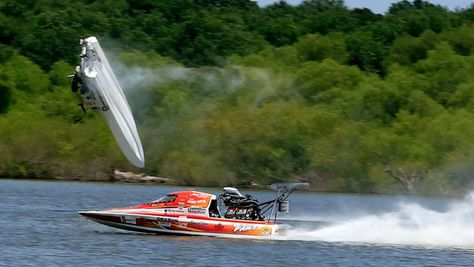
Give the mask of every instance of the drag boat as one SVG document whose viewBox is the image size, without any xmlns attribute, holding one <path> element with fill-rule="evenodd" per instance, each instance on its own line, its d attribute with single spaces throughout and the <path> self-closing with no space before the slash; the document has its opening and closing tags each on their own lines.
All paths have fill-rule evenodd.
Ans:
<svg viewBox="0 0 474 267">
<path fill-rule="evenodd" d="M 80 211 L 79 214 L 93 221 L 109 226 L 126 230 L 162 234 L 198 235 L 230 237 L 240 236 L 265 237 L 285 234 L 283 228 L 278 224 L 277 219 L 279 212 L 289 212 L 289 203 L 288 198 L 294 190 L 308 188 L 308 183 L 279 183 L 271 186 L 276 192 L 276 198 L 265 202 L 260 202 L 249 195 L 242 195 L 238 189 L 233 187 L 224 187 L 223 193 L 218 196 L 207 193 L 195 191 L 182 191 L 174 192 L 152 202 L 130 207 L 109 209 L 98 211 Z"/>
<path fill-rule="evenodd" d="M 83 117 L 75 121 L 75 123 L 82 121 L 86 114 L 86 109 L 93 109 L 99 111 L 103 116 L 109 126 L 116 141 L 126 158 L 136 167 L 143 168 L 145 163 L 144 152 L 132 112 L 122 88 L 103 50 L 96 37 L 92 36 L 80 40 L 81 50 L 80 58 L 81 62 L 76 68 L 74 75 L 71 75 L 72 79 L 71 88 L 73 92 L 80 91 L 81 99 L 81 107 L 84 113 Z"/>
</svg>

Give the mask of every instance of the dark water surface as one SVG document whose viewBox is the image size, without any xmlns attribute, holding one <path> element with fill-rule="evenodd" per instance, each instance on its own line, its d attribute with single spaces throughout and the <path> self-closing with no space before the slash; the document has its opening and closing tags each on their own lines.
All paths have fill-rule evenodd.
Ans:
<svg viewBox="0 0 474 267">
<path fill-rule="evenodd" d="M 293 226 L 286 237 L 273 240 L 232 239 L 207 237 L 166 236 L 132 233 L 106 227 L 87 220 L 76 213 L 80 210 L 92 210 L 133 205 L 156 199 L 168 192 L 193 188 L 91 183 L 0 180 L 0 266 L 7 266 L 474 266 L 474 202 L 471 197 L 464 199 L 405 198 L 392 196 L 364 196 L 337 194 L 296 193 L 291 200 L 291 212 L 283 217 Z M 250 192 L 260 200 L 270 199 L 275 195 L 271 192 Z M 218 194 L 221 189 L 203 188 L 199 190 Z"/>
</svg>

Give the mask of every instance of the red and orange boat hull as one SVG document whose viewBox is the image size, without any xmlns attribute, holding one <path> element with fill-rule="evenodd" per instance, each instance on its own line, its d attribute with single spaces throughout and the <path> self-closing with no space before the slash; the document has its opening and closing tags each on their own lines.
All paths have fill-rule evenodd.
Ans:
<svg viewBox="0 0 474 267">
<path fill-rule="evenodd" d="M 262 221 L 234 220 L 232 219 L 207 217 L 203 215 L 164 214 L 154 213 L 150 210 L 145 212 L 136 210 L 126 209 L 111 209 L 113 210 L 95 211 L 83 211 L 78 213 L 96 222 L 109 226 L 126 230 L 163 234 L 199 235 L 216 236 L 226 236 L 230 237 L 241 236 L 265 237 L 281 234 L 278 225 L 270 222 Z"/>
</svg>

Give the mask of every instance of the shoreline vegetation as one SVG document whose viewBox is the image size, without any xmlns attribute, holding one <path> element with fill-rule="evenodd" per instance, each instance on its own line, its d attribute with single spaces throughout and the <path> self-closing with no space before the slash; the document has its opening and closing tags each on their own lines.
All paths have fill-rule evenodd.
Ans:
<svg viewBox="0 0 474 267">
<path fill-rule="evenodd" d="M 296 6 L 280 2 L 261 8 L 251 0 L 77 1 L 22 1 L 6 0 L 0 2 L 0 177 L 27 178 L 58 177 L 81 180 L 109 180 L 115 169 L 136 174 L 145 173 L 141 178 L 171 177 L 174 185 L 217 186 L 263 184 L 279 182 L 309 182 L 315 190 L 323 192 L 445 195 L 460 195 L 470 190 L 474 180 L 474 7 L 452 11 L 438 5 L 419 0 L 394 3 L 385 15 L 374 14 L 368 9 L 348 9 L 341 0 L 307 0 Z M 78 97 L 71 92 L 69 76 L 79 62 L 79 39 L 91 35 L 98 36 L 124 89 L 135 117 L 145 152 L 146 166 L 143 170 L 132 167 L 122 155 L 103 118 L 91 110 L 80 124 L 73 124 L 74 119 L 81 115 Z"/>
<path fill-rule="evenodd" d="M 111 175 L 107 177 L 96 179 L 92 179 L 84 177 L 33 177 L 15 177 L 0 177 L 0 179 L 19 180 L 33 180 L 56 181 L 68 181 L 91 182 L 97 182 L 135 184 L 152 184 L 156 185 L 179 186 L 199 186 L 194 184 L 183 184 L 176 180 L 172 178 L 152 176 L 141 173 L 135 173 L 127 171 L 122 171 L 115 169 Z M 242 188 L 267 189 L 270 189 L 270 184 L 260 184 L 253 182 L 246 184 L 239 184 L 238 186 Z M 207 185 L 199 185 L 205 187 Z"/>
<path fill-rule="evenodd" d="M 30 178 L 26 177 L 22 178 L 0 177 L 0 179 L 7 180 L 30 181 L 68 182 L 75 182 L 108 183 L 146 185 L 166 186 L 189 187 L 198 187 L 221 188 L 224 186 L 212 186 L 200 185 L 200 186 L 191 184 L 187 185 L 178 183 L 175 180 L 168 178 L 161 179 L 162 177 L 158 177 L 160 179 L 156 179 L 126 178 L 118 178 L 112 177 L 101 179 L 74 178 L 55 177 L 53 178 Z M 245 185 L 239 185 L 235 187 L 244 189 L 265 190 L 272 190 L 269 184 L 263 184 L 252 183 Z M 344 193 L 342 192 L 330 192 L 318 191 L 317 188 L 309 188 L 302 191 L 314 192 L 329 193 Z M 141 174 L 134 174 L 138 176 Z"/>
<path fill-rule="evenodd" d="M 194 190 L 193 188 L 212 188 L 221 189 L 225 186 L 233 186 L 242 191 L 250 190 L 265 191 L 273 191 L 270 186 L 270 184 L 259 184 L 253 183 L 245 185 L 229 185 L 217 186 L 195 185 L 189 185 L 176 183 L 175 179 L 164 182 L 136 181 L 129 180 L 125 181 L 118 180 L 107 178 L 109 179 L 94 180 L 79 178 L 64 178 L 60 177 L 52 178 L 14 178 L 0 177 L 0 180 L 25 181 L 64 182 L 93 183 L 117 184 L 126 185 L 134 185 L 141 186 L 145 185 L 150 186 L 160 186 L 181 187 Z M 441 195 L 437 194 L 423 193 L 412 194 L 401 192 L 368 192 L 364 193 L 358 192 L 336 191 L 323 191 L 311 184 L 309 188 L 297 191 L 300 192 L 317 193 L 326 194 L 337 194 L 370 195 L 393 196 L 418 197 L 441 198 L 448 198 L 465 199 L 467 193 L 457 192 L 454 193 Z"/>
</svg>

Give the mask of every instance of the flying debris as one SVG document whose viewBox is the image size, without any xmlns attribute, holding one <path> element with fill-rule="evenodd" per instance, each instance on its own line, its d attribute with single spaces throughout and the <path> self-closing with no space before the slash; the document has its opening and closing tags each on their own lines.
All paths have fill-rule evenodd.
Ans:
<svg viewBox="0 0 474 267">
<path fill-rule="evenodd" d="M 95 109 L 102 113 L 110 128 L 119 146 L 126 157 L 132 164 L 140 168 L 144 167 L 144 154 L 142 146 L 131 110 L 121 87 L 96 37 L 92 36 L 81 40 L 82 51 L 80 55 L 81 61 L 80 66 L 77 67 L 72 81 L 71 87 L 73 91 L 78 91 L 79 87 L 83 103 L 81 106 L 85 114 L 85 108 Z"/>
</svg>

